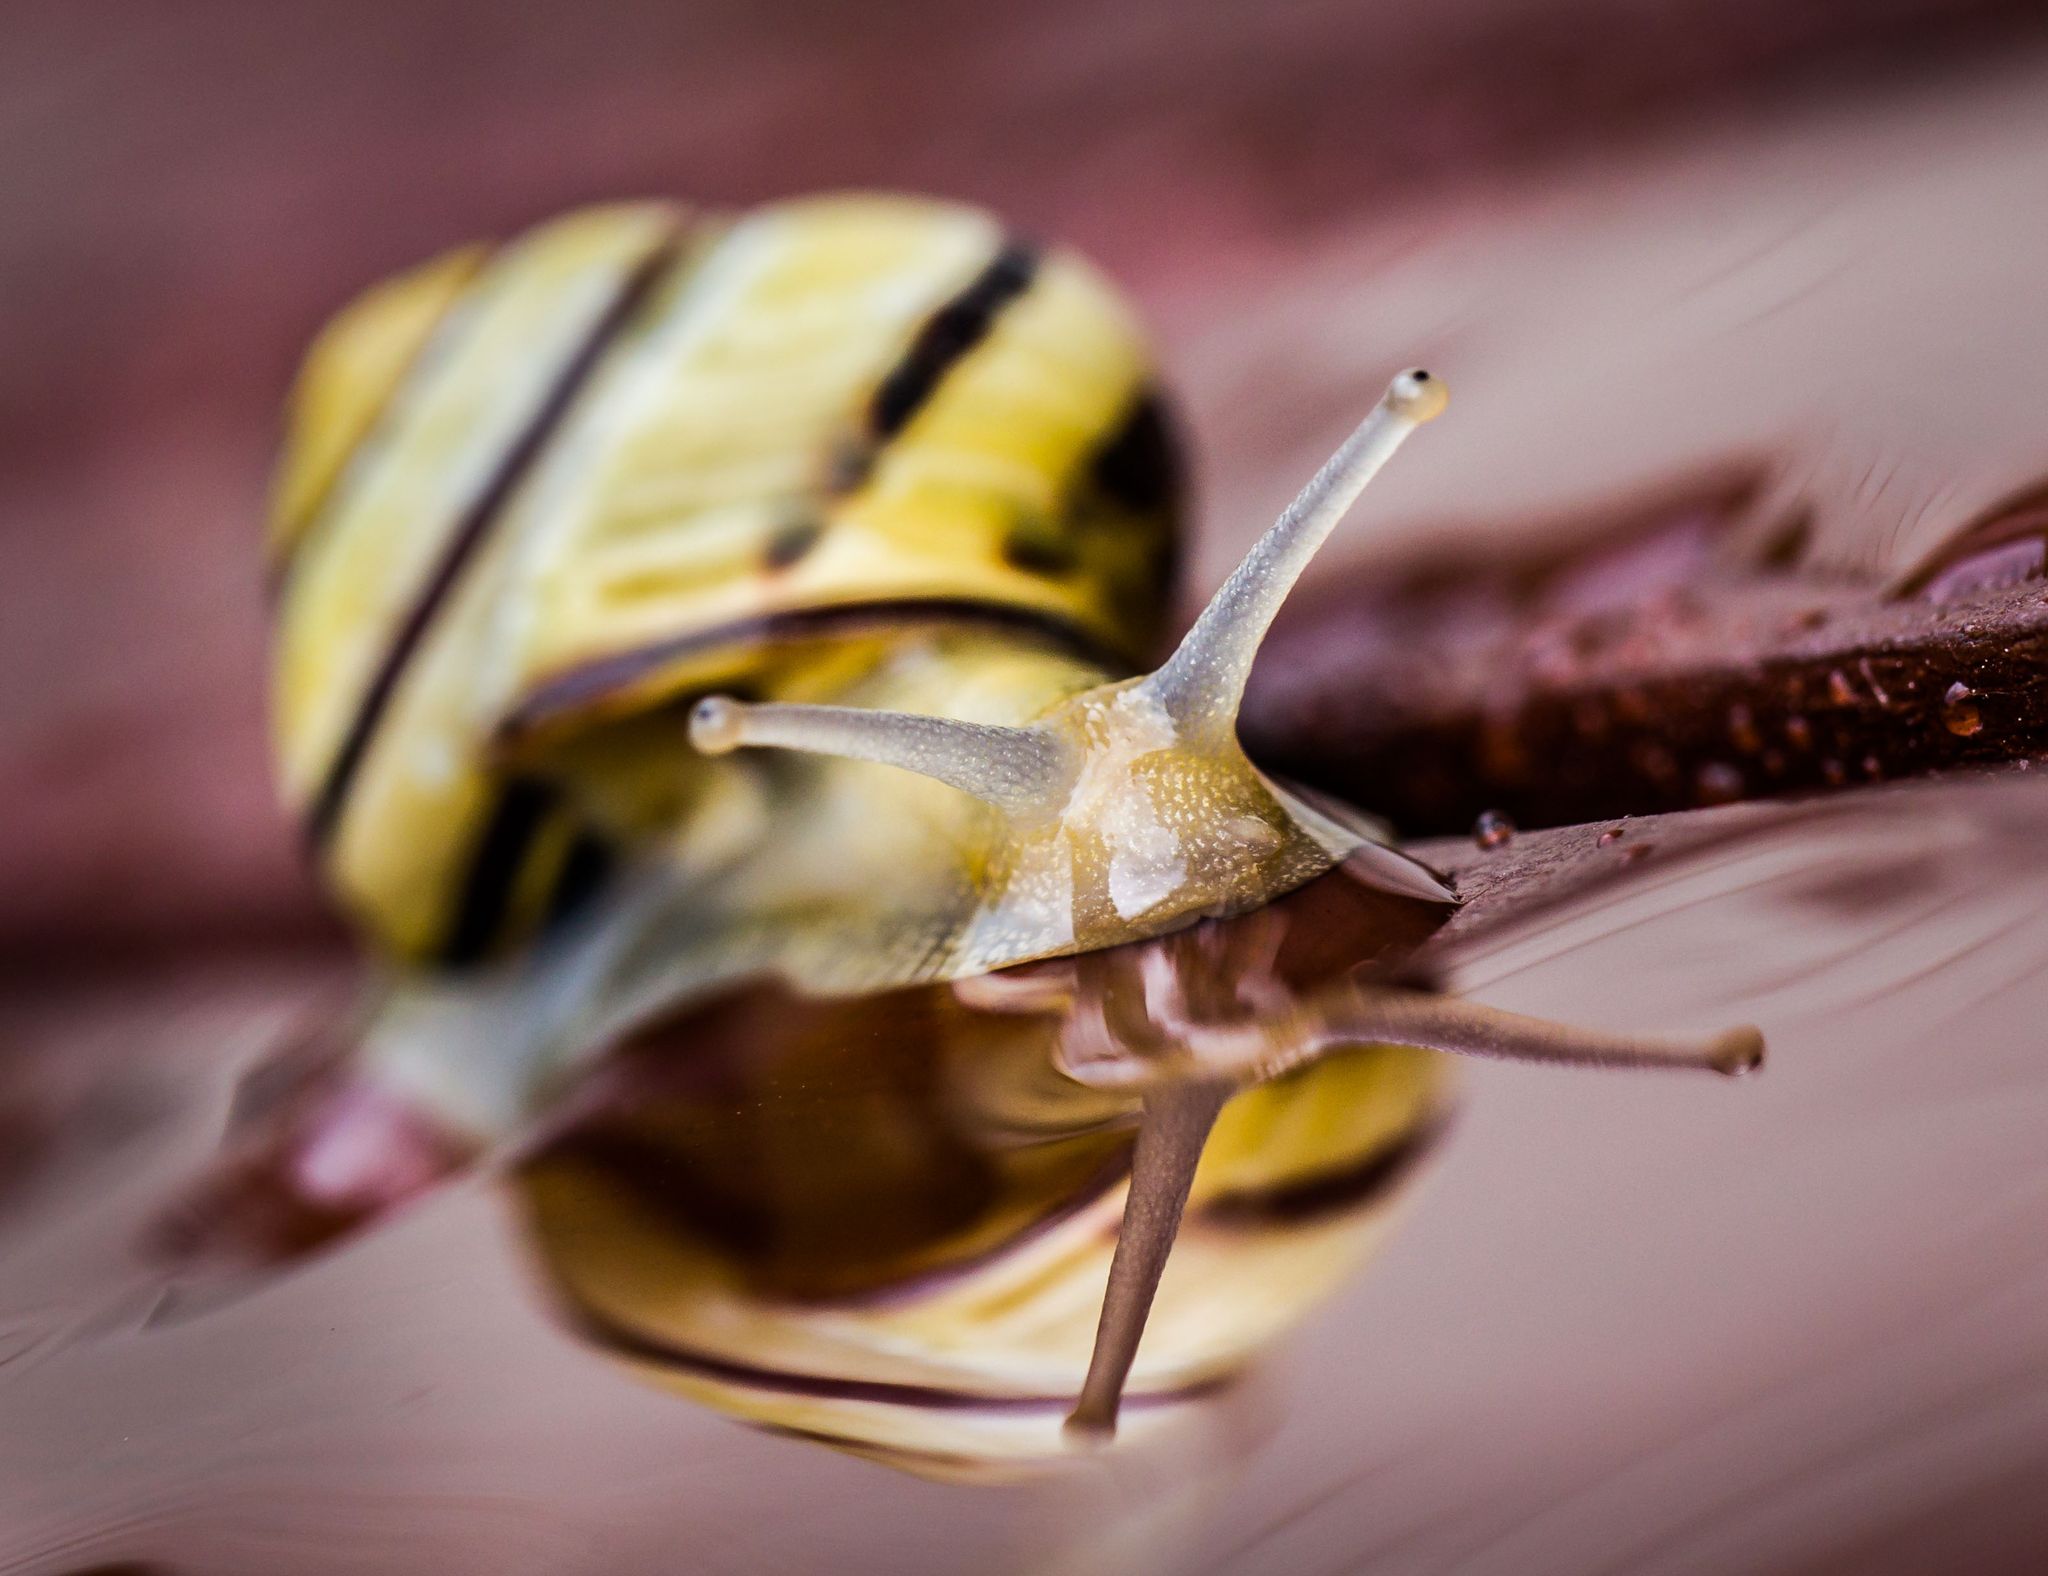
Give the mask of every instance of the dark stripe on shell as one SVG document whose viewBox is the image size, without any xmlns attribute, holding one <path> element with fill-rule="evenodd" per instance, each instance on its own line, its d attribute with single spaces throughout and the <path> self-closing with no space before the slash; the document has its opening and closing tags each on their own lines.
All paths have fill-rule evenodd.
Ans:
<svg viewBox="0 0 2048 1576">
<path fill-rule="evenodd" d="M 380 395 L 357 440 L 338 460 L 315 496 L 302 508 L 286 548 L 266 567 L 266 590 L 274 598 L 280 595 L 306 545 L 333 507 L 346 477 L 370 450 L 388 441 L 393 425 L 393 414 L 403 395 L 446 358 L 452 347 L 451 325 L 461 323 L 470 297 L 469 288 L 490 259 L 481 250 L 431 326 L 408 357 L 389 387 Z"/>
<path fill-rule="evenodd" d="M 1109 1159 L 1081 1185 L 1020 1226 L 1012 1235 L 983 1249 L 867 1291 L 804 1300 L 803 1307 L 877 1309 L 903 1305 L 952 1285 L 1016 1252 L 1035 1243 L 1099 1203 L 1110 1191 L 1130 1178 L 1131 1152 L 1127 1149 Z"/>
<path fill-rule="evenodd" d="M 824 527 L 816 521 L 804 521 L 785 526 L 771 536 L 763 554 L 763 565 L 770 573 L 777 573 L 792 567 L 816 547 L 824 537 Z"/>
<path fill-rule="evenodd" d="M 308 812 L 307 833 L 315 848 L 324 845 L 336 831 L 352 784 L 400 680 L 432 624 L 505 505 L 559 427 L 580 392 L 679 254 L 680 238 L 673 235 L 652 250 L 621 284 L 612 302 L 560 373 L 528 424 L 505 451 L 490 478 L 458 520 L 440 559 L 387 648 Z"/>
<path fill-rule="evenodd" d="M 1311 1224 L 1331 1215 L 1358 1210 L 1388 1200 L 1438 1145 L 1449 1124 L 1444 1118 L 1425 1119 L 1350 1166 L 1294 1180 L 1275 1187 L 1226 1193 L 1209 1198 L 1198 1212 L 1203 1223 L 1236 1228 Z"/>
<path fill-rule="evenodd" d="M 594 831 L 586 829 L 576 833 L 564 858 L 545 908 L 544 926 L 551 927 L 577 914 L 606 884 L 615 866 L 615 855 L 610 845 Z"/>
<path fill-rule="evenodd" d="M 1029 287 L 1037 271 L 1038 259 L 1033 249 L 1014 240 L 1006 242 L 991 263 L 957 295 L 940 307 L 920 328 L 902 359 L 880 382 L 869 404 L 867 428 L 875 444 L 884 443 L 901 432 L 932 395 L 947 373 L 986 337 L 999 313 Z"/>
<path fill-rule="evenodd" d="M 1017 569 L 1042 576 L 1055 577 L 1070 573 L 1077 567 L 1078 555 L 1076 545 L 1064 522 L 1050 520 L 1040 514 L 1015 522 L 1005 536 L 1002 549 L 1005 562 Z"/>
<path fill-rule="evenodd" d="M 902 629 L 955 627 L 1014 630 L 1039 636 L 1115 674 L 1130 671 L 1129 657 L 1112 651 L 1067 620 L 1036 609 L 997 602 L 929 597 L 884 599 L 786 610 L 734 621 L 609 655 L 562 671 L 536 685 L 498 727 L 499 742 L 510 744 L 559 716 L 579 710 L 671 664 L 716 648 L 833 637 L 851 637 Z"/>
<path fill-rule="evenodd" d="M 441 954 L 441 962 L 454 967 L 475 963 L 486 955 L 497 937 L 521 873 L 559 798 L 550 786 L 528 778 L 515 778 L 505 785 L 479 839 Z"/>
<path fill-rule="evenodd" d="M 1132 512 L 1150 514 L 1170 509 L 1178 503 L 1182 489 L 1178 446 L 1162 398 L 1155 388 L 1143 391 L 1109 440 L 1096 452 L 1090 464 L 1091 480 L 1109 500 Z"/>
<path fill-rule="evenodd" d="M 828 1401 L 858 1402 L 946 1412 L 979 1412 L 996 1415 L 1067 1412 L 1074 1402 L 1073 1394 L 988 1394 L 942 1386 L 805 1373 L 763 1367 L 666 1341 L 627 1326 L 575 1299 L 563 1311 L 578 1333 L 599 1348 L 619 1357 L 757 1391 Z M 1190 1403 L 1220 1391 L 1231 1382 L 1228 1375 L 1199 1380 L 1170 1389 L 1131 1394 L 1124 1401 L 1125 1408 L 1138 1410 Z"/>
</svg>

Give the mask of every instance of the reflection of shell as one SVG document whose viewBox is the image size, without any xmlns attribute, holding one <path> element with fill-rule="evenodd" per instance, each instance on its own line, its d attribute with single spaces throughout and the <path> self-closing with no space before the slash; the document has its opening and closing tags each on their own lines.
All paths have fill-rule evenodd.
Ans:
<svg viewBox="0 0 2048 1576">
<path fill-rule="evenodd" d="M 1031 253 L 973 211 L 891 198 L 835 198 L 778 204 L 729 220 L 650 205 L 594 210 L 549 224 L 491 253 L 472 247 L 372 292 L 322 336 L 299 383 L 271 537 L 281 599 L 276 714 L 284 783 L 341 897 L 381 943 L 406 956 L 459 962 L 508 943 L 589 885 L 609 843 L 637 833 L 597 817 L 563 741 L 715 683 L 773 693 L 841 660 L 845 638 L 963 623 L 1048 630 L 1067 644 L 1135 659 L 1157 631 L 1173 490 L 1171 454 L 1135 330 L 1107 290 L 1080 261 Z M 663 772 L 679 780 L 696 766 L 677 738 Z"/>
<path fill-rule="evenodd" d="M 983 1016 L 940 986 L 851 1002 L 809 1003 L 766 993 L 724 1004 L 669 1031 L 658 1077 L 683 1088 L 641 1093 L 553 1146 L 525 1171 L 522 1190 L 538 1249 L 574 1329 L 662 1385 L 752 1423 L 828 1441 L 926 1472 L 982 1473 L 1053 1456 L 1088 1362 L 1122 1210 L 1129 1159 L 1129 1107 L 1075 1088 L 1050 1070 L 1057 1020 Z M 1361 1047 L 1235 1097 L 1214 1129 L 1132 1378 L 1124 1425 L 1135 1436 L 1199 1400 L 1326 1295 L 1380 1238 L 1397 1192 L 1437 1129 L 1437 1057 L 1411 1050 Z M 1063 1101 L 1068 1122 L 1055 1131 L 1048 1116 Z"/>
</svg>

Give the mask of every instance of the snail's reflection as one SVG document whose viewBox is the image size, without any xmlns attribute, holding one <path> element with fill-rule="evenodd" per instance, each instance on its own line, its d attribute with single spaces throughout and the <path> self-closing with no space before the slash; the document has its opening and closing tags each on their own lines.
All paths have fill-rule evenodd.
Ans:
<svg viewBox="0 0 2048 1576">
<path fill-rule="evenodd" d="M 1124 1433 L 1141 1434 L 1200 1401 L 1327 1294 L 1373 1246 L 1446 1112 L 1440 1057 L 1420 1049 L 1349 1041 L 1252 1088 L 1140 1071 L 1207 1031 L 1236 1045 L 1286 1035 L 1299 1004 L 1353 973 L 1383 977 L 1443 918 L 1442 902 L 1384 889 L 1385 876 L 1355 860 L 1267 909 L 1094 955 L 963 982 L 826 1002 L 758 989 L 644 1034 L 622 1051 L 612 1097 L 522 1168 L 515 1187 L 535 1251 L 570 1328 L 655 1382 L 742 1419 L 934 1472 L 992 1472 L 1069 1449 L 1063 1423 L 1088 1384 L 1113 1415 L 1122 1372 L 1105 1375 L 1103 1351 L 1125 1344 Z M 1177 1195 L 1150 1204 L 1131 1176 L 1141 1106 L 1167 1087 L 1213 1089 L 1214 1129 L 1183 1147 L 1192 1178 L 1182 1219 Z M 1171 1254 L 1153 1299 L 1108 1296 L 1121 1231 L 1124 1260 Z"/>
</svg>

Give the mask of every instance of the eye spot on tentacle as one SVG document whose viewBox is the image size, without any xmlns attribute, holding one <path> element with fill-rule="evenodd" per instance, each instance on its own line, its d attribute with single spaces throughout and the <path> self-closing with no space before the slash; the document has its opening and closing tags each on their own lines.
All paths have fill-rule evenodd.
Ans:
<svg viewBox="0 0 2048 1576">
<path fill-rule="evenodd" d="M 1391 384 L 1386 397 L 1386 406 L 1393 413 L 1407 420 L 1418 423 L 1429 421 L 1442 414 L 1448 403 L 1448 392 L 1443 383 L 1424 369 L 1416 368 L 1399 374 Z"/>
<path fill-rule="evenodd" d="M 737 749 L 742 741 L 742 714 L 739 704 L 726 696 L 707 696 L 698 701 L 691 709 L 688 727 L 690 741 L 695 748 L 707 754 L 725 754 Z"/>
</svg>

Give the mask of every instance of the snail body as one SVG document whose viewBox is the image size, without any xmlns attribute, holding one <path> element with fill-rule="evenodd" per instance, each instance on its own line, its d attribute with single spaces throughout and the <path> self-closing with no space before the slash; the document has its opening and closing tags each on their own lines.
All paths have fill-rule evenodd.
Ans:
<svg viewBox="0 0 2048 1576">
<path fill-rule="evenodd" d="M 1137 1369 L 1150 1394 L 1212 1382 L 1312 1304 L 1380 1227 L 1385 1196 L 1209 1236 L 1202 1202 L 1254 1190 L 1290 1196 L 1411 1146 L 1440 1111 L 1438 1050 L 1715 1064 L 1747 1053 L 1600 1041 L 1380 982 L 1352 968 L 1382 943 L 1289 976 L 1266 915 L 1337 880 L 1442 916 L 1451 895 L 1360 816 L 1267 779 L 1238 748 L 1235 717 L 1253 655 L 1282 598 L 1371 475 L 1444 400 L 1428 373 L 1404 373 L 1156 669 L 1180 499 L 1177 460 L 1148 358 L 1130 318 L 1085 263 L 1021 246 L 981 213 L 903 198 L 843 197 L 780 203 L 732 218 L 645 204 L 571 215 L 497 250 L 459 250 L 363 298 L 318 341 L 299 384 L 270 541 L 280 606 L 275 713 L 282 786 L 329 888 L 382 960 L 389 984 L 358 1053 L 359 1073 L 437 1129 L 481 1146 L 530 1124 L 592 1057 L 662 1023 L 701 1024 L 736 992 L 783 993 L 733 1067 L 836 1066 L 909 1055 L 954 1146 L 930 1193 L 978 1200 L 867 1264 L 863 1296 L 897 1295 L 888 1312 L 846 1313 L 825 1278 L 720 1237 L 700 1210 L 651 1214 L 630 1176 L 575 1148 L 544 1151 L 524 1175 L 541 1254 L 585 1325 L 632 1330 L 620 1353 L 738 1416 L 913 1461 L 1044 1452 L 1059 1432 L 992 1424 L 1077 1392 L 1069 1429 L 1109 1432 L 1189 1197 L 1198 1240 Z M 671 1175 L 718 1169 L 705 1110 L 686 1100 L 626 1118 L 631 1153 L 666 1152 Z M 917 1124 L 851 1100 L 854 1127 L 796 1145 L 795 1177 L 816 1174 L 819 1146 L 899 1156 Z M 994 1289 L 1037 1273 L 1032 1329 L 995 1333 Z M 1030 1121 L 985 1091 L 1001 1066 L 1035 1068 Z M 764 1215 L 821 1242 L 834 1216 L 796 1207 Z M 807 1196 L 847 1200 L 863 1172 L 826 1170 Z M 710 1076 L 687 1031 L 666 1054 Z M 917 1213 L 883 1188 L 870 1218 Z M 1205 1138 L 1226 1135 L 1198 1180 Z"/>
</svg>

